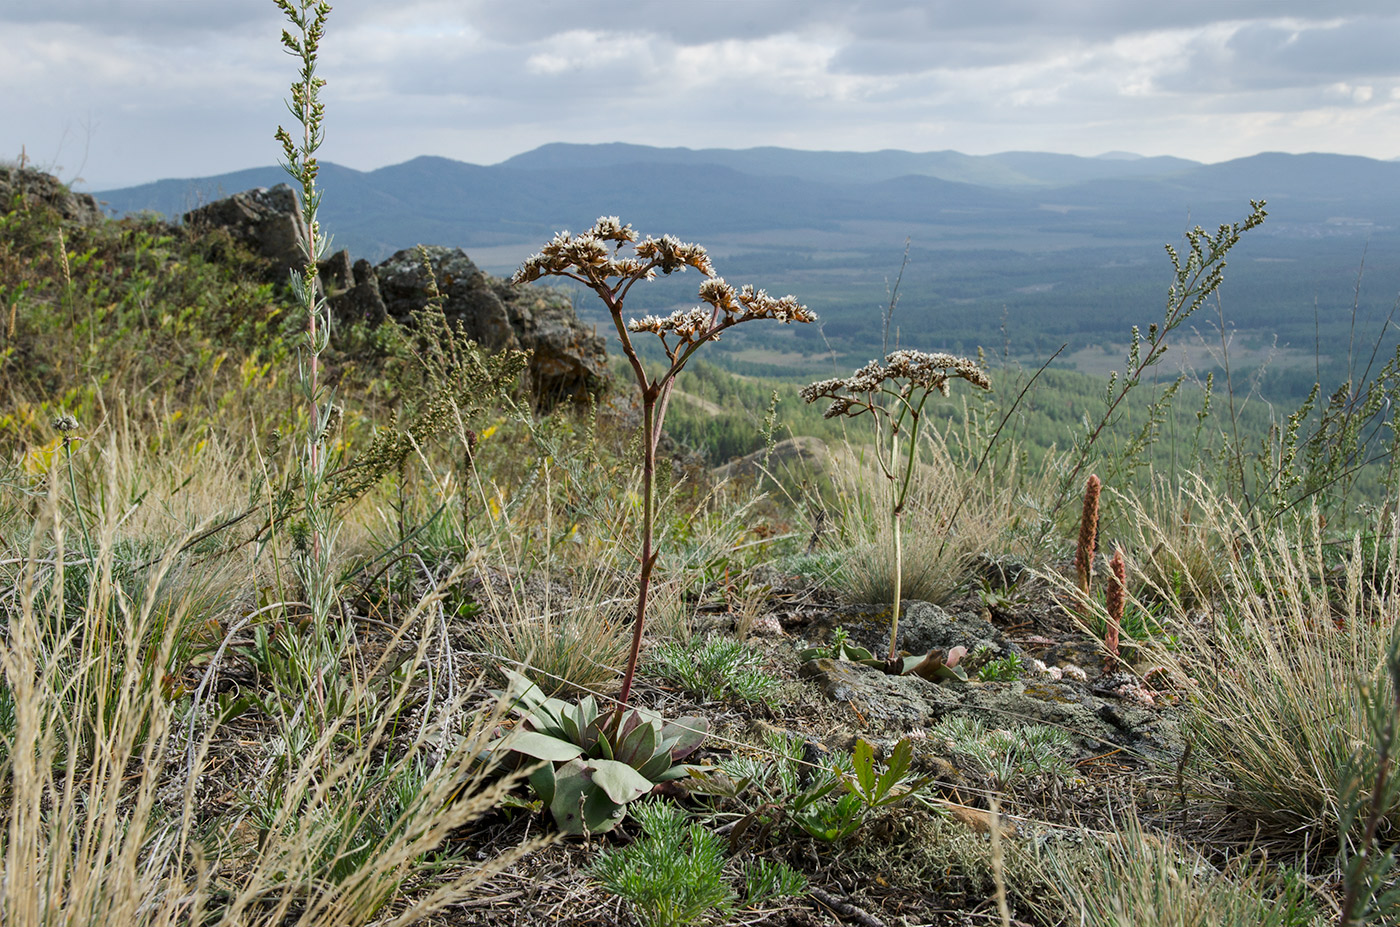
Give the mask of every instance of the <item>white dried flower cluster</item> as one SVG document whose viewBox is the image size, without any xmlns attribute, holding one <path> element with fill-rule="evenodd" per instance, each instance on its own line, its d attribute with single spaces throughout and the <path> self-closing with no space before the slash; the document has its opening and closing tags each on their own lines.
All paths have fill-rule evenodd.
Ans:
<svg viewBox="0 0 1400 927">
<path fill-rule="evenodd" d="M 637 240 L 637 233 L 628 225 L 622 224 L 617 216 L 605 217 L 598 218 L 590 234 L 599 239 L 620 242 L 631 242 Z"/>
<path fill-rule="evenodd" d="M 833 378 L 810 384 L 801 391 L 802 398 L 809 403 L 820 397 L 838 398 L 838 394 L 842 392 L 861 394 L 873 392 L 888 378 L 888 370 L 877 361 L 873 360 L 846 378 Z"/>
<path fill-rule="evenodd" d="M 744 286 L 738 296 L 739 302 L 746 307 L 746 318 L 770 318 L 785 324 L 792 322 L 812 322 L 816 320 L 816 315 L 790 295 L 777 298 L 772 297 L 762 289 L 755 291 L 752 286 Z"/>
<path fill-rule="evenodd" d="M 816 315 L 790 295 L 775 299 L 766 292 L 747 285 L 738 291 L 721 278 L 713 277 L 700 284 L 699 296 L 708 305 L 677 311 L 666 317 L 650 315 L 629 321 L 628 327 L 631 332 L 652 332 L 661 336 L 674 335 L 683 343 L 717 339 L 721 331 L 735 324 L 755 319 L 772 319 L 785 323 L 815 321 Z"/>
<path fill-rule="evenodd" d="M 711 311 L 703 307 L 697 307 L 689 310 L 679 310 L 666 317 L 659 317 L 651 315 L 629 321 L 628 327 L 631 332 L 652 332 L 659 335 L 673 334 L 685 341 L 692 341 L 710 329 L 714 319 Z"/>
<path fill-rule="evenodd" d="M 984 371 L 972 359 L 945 353 L 930 353 L 908 350 L 899 350 L 887 355 L 886 364 L 890 376 L 907 379 L 917 387 L 934 388 L 947 395 L 947 381 L 952 378 L 961 378 L 983 389 L 989 389 L 991 384 Z"/>
<path fill-rule="evenodd" d="M 785 323 L 814 321 L 817 317 L 791 295 L 776 298 L 749 285 L 737 290 L 716 275 L 705 248 L 668 236 L 638 240 L 638 233 L 615 217 L 600 217 L 592 229 L 579 236 L 562 231 L 517 269 L 511 281 L 515 286 L 549 276 L 561 276 L 583 283 L 605 301 L 617 325 L 623 325 L 623 303 L 634 283 L 693 267 L 704 275 L 698 294 L 705 305 L 674 312 L 668 316 L 647 315 L 627 322 L 620 333 L 624 351 L 633 361 L 637 360 L 627 333 L 651 332 L 657 335 L 673 365 L 666 377 L 674 376 L 702 342 L 716 340 L 725 329 L 741 322 L 757 319 L 772 319 Z M 631 244 L 631 253 L 623 256 L 623 245 Z"/>
<path fill-rule="evenodd" d="M 517 285 L 549 276 L 569 276 L 589 282 L 601 282 L 610 279 L 652 279 L 657 271 L 667 274 L 692 266 L 708 277 L 713 276 L 713 268 L 703 247 L 682 242 L 671 236 L 640 241 L 631 226 L 622 224 L 617 217 L 600 217 L 592 229 L 578 236 L 562 230 L 536 254 L 527 259 L 512 277 L 512 283 Z M 632 257 L 621 257 L 617 251 L 624 243 L 634 243 Z"/>
<path fill-rule="evenodd" d="M 576 237 L 566 230 L 557 233 L 540 251 L 529 258 L 517 269 L 512 278 L 512 283 L 516 285 L 536 280 L 544 276 L 569 274 L 575 270 L 586 273 L 590 270 L 598 272 L 600 276 L 607 276 L 606 269 L 611 262 L 612 255 L 603 241 L 589 234 Z"/>
<path fill-rule="evenodd" d="M 773 319 L 786 324 L 792 322 L 811 322 L 816 320 L 816 315 L 790 295 L 774 298 L 764 290 L 748 285 L 737 291 L 720 277 L 704 281 L 699 290 L 699 297 L 727 316 L 737 316 L 738 321 L 761 318 Z"/>
<path fill-rule="evenodd" d="M 908 350 L 898 350 L 887 355 L 884 362 L 873 360 L 857 370 L 850 377 L 829 379 L 810 384 L 801 391 L 802 398 L 809 403 L 824 397 L 833 400 L 823 416 L 827 418 L 848 414 L 858 415 L 872 409 L 873 399 L 860 400 L 854 397 L 870 395 L 878 391 L 886 391 L 906 399 L 915 389 L 936 390 L 947 396 L 949 379 L 961 378 L 983 389 L 990 389 L 990 380 L 976 362 L 968 358 L 944 353 L 930 353 Z M 885 387 L 887 381 L 905 381 L 892 390 Z"/>
<path fill-rule="evenodd" d="M 704 248 L 700 245 L 681 242 L 672 236 L 666 235 L 659 239 L 649 238 L 635 245 L 634 250 L 638 258 L 653 265 L 663 273 L 668 274 L 686 267 L 694 267 L 707 277 L 714 277 L 714 269 Z"/>
</svg>

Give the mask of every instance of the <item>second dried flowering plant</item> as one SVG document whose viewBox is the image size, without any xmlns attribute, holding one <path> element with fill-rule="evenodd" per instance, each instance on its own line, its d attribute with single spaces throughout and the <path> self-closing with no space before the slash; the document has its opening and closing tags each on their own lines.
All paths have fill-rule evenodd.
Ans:
<svg viewBox="0 0 1400 927">
<path fill-rule="evenodd" d="M 891 484 L 891 516 L 895 555 L 895 570 L 892 621 L 886 667 L 889 672 L 904 672 L 904 662 L 898 658 L 897 643 L 902 587 L 901 525 L 918 453 L 918 442 L 924 407 L 932 393 L 948 394 L 948 381 L 959 378 L 986 390 L 991 384 L 981 367 L 968 357 L 900 349 L 887 355 L 883 362 L 873 360 L 848 377 L 830 379 L 807 385 L 800 394 L 808 404 L 822 397 L 832 400 L 824 417 L 872 415 L 876 430 L 876 461 L 884 478 Z"/>
<path fill-rule="evenodd" d="M 649 584 L 658 554 L 653 548 L 655 511 L 654 486 L 656 454 L 674 380 L 701 345 L 718 339 L 722 332 L 740 323 L 758 319 L 770 319 L 785 323 L 814 321 L 816 316 L 790 295 L 777 298 L 750 286 L 737 289 L 717 276 L 704 248 L 669 236 L 642 239 L 616 217 L 601 217 L 591 230 L 576 236 L 561 231 L 539 253 L 526 260 L 513 276 L 512 283 L 518 285 L 548 276 L 566 277 L 587 286 L 605 303 L 614 324 L 622 350 L 636 378 L 642 403 L 643 423 L 643 516 L 638 597 L 632 644 L 618 704 L 618 720 L 626 709 L 636 668 L 647 607 Z M 636 283 L 689 268 L 697 269 L 706 279 L 699 285 L 700 306 L 661 317 L 649 315 L 639 319 L 623 320 L 624 300 Z M 658 376 L 649 375 L 634 346 L 631 335 L 647 332 L 657 335 L 670 364 Z"/>
</svg>

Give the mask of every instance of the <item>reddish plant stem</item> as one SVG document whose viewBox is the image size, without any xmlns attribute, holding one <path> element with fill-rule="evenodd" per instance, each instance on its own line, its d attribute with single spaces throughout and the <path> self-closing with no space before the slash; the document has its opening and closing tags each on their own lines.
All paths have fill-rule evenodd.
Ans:
<svg viewBox="0 0 1400 927">
<path fill-rule="evenodd" d="M 639 655 L 646 613 L 651 574 L 657 558 L 652 549 L 654 529 L 654 504 L 653 499 L 655 464 L 658 430 L 654 419 L 656 398 L 653 389 L 646 389 L 643 395 L 643 426 L 644 442 L 643 481 L 643 532 L 640 556 L 641 565 L 636 613 L 632 640 L 627 667 L 618 701 L 616 726 L 620 724 L 622 715 L 627 708 Z"/>
<path fill-rule="evenodd" d="M 1099 513 L 1099 502 L 1102 484 L 1097 475 L 1089 475 L 1086 485 L 1075 559 L 1077 585 L 1080 595 L 1078 609 L 1082 615 L 1086 613 L 1097 540 Z"/>
<path fill-rule="evenodd" d="M 1107 623 L 1105 637 L 1105 644 L 1110 654 L 1107 664 L 1108 669 L 1112 670 L 1119 657 L 1119 637 L 1126 604 L 1126 564 L 1121 550 L 1116 549 L 1110 564 L 1111 577 L 1106 595 L 1107 613 Z"/>
</svg>

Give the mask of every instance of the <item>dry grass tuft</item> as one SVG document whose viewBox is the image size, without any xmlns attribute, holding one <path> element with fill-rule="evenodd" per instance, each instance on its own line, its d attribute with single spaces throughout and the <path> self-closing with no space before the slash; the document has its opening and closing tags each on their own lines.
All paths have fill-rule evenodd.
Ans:
<svg viewBox="0 0 1400 927">
<path fill-rule="evenodd" d="M 1358 685 L 1388 687 L 1383 662 L 1400 613 L 1400 542 L 1394 517 L 1375 526 L 1368 541 L 1359 534 L 1338 543 L 1324 539 L 1315 511 L 1280 525 L 1257 529 L 1246 514 L 1224 498 L 1202 491 L 1195 497 L 1206 518 L 1198 526 L 1207 536 L 1234 539 L 1215 551 L 1217 569 L 1187 577 L 1184 600 L 1202 603 L 1190 613 L 1178 604 L 1173 625 L 1182 645 L 1174 652 L 1157 652 L 1154 658 L 1175 667 L 1187 685 L 1191 704 L 1199 717 L 1199 735 L 1230 803 L 1289 834 L 1304 828 L 1327 835 L 1337 830 L 1340 772 L 1371 735 Z M 1400 824 L 1400 806 L 1386 810 L 1390 826 Z"/>
<path fill-rule="evenodd" d="M 1223 510 L 1224 501 L 1198 479 L 1188 485 L 1159 479 L 1153 481 L 1150 491 L 1144 497 L 1116 494 L 1118 505 L 1128 514 L 1119 522 L 1126 527 L 1133 548 L 1139 552 L 1130 566 L 1139 594 L 1157 601 L 1173 603 L 1180 608 L 1192 608 L 1218 597 L 1225 590 L 1234 537 L 1222 531 L 1228 528 L 1232 517 Z"/>
<path fill-rule="evenodd" d="M 552 696 L 579 690 L 589 691 L 615 683 L 628 654 L 630 623 L 635 607 L 634 599 L 619 589 L 618 577 L 612 569 L 598 569 L 582 575 L 574 574 L 569 582 L 522 582 L 517 578 L 499 581 L 487 576 L 480 586 L 485 613 L 472 632 L 474 647 L 491 655 L 500 667 L 520 671 Z"/>
<path fill-rule="evenodd" d="M 982 554 L 1006 552 L 1017 506 L 1009 490 L 993 491 L 971 476 L 971 467 L 955 461 L 946 442 L 931 429 L 924 432 L 924 445 L 909 493 L 902 546 L 903 552 L 902 599 L 945 603 L 967 579 L 973 562 Z M 889 486 L 874 463 L 850 446 L 833 451 L 830 470 L 842 508 L 840 538 L 850 548 L 837 580 L 850 602 L 890 602 L 894 600 L 895 552 L 889 513 Z"/>
<path fill-rule="evenodd" d="M 172 686 L 190 635 L 202 633 L 211 617 L 197 594 L 165 595 L 183 563 L 172 553 L 138 576 L 121 557 L 116 518 L 92 526 L 96 562 L 80 562 L 54 495 L 33 531 L 30 557 L 8 577 L 0 655 L 0 692 L 13 709 L 0 722 L 0 922 L 16 925 L 64 924 L 117 927 L 199 924 L 226 925 L 413 923 L 452 902 L 534 845 L 522 845 L 507 858 L 446 867 L 430 894 L 403 908 L 397 891 L 449 834 L 495 807 L 511 781 L 487 782 L 473 762 L 497 720 L 491 712 L 468 712 L 467 696 L 425 707 L 410 736 L 403 733 L 411 693 L 417 693 L 435 636 L 437 591 L 420 599 L 386 647 L 381 664 L 352 679 L 338 712 L 293 755 L 285 747 L 291 735 L 282 719 L 273 719 L 263 753 L 285 758 L 276 793 L 254 776 L 241 814 L 210 819 L 208 781 L 229 775 L 208 765 L 214 743 L 225 737 L 208 701 L 180 695 Z M 366 680 L 387 678 L 386 661 L 408 649 L 390 691 L 372 691 Z M 251 825 L 257 841 L 226 839 Z M 391 901 L 403 910 L 386 919 Z"/>
<path fill-rule="evenodd" d="M 1285 880 L 1274 886 L 1265 886 L 1260 873 L 1223 873 L 1193 850 L 1169 837 L 1148 833 L 1132 812 L 1119 821 L 1114 833 L 1087 835 L 1082 846 L 1049 845 L 1039 859 L 1050 893 L 1032 900 L 1046 923 L 1066 921 L 1085 927 L 1135 927 L 1148 924 L 1158 927 L 1306 927 L 1328 923 L 1310 902 L 1309 891 L 1300 879 Z"/>
</svg>

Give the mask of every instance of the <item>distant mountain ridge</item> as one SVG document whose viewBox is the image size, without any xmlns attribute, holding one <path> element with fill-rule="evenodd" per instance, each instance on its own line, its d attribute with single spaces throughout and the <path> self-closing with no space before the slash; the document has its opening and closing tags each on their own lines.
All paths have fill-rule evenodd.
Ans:
<svg viewBox="0 0 1400 927">
<path fill-rule="evenodd" d="M 621 143 L 589 145 L 550 143 L 502 162 L 500 166 L 530 170 L 557 170 L 575 167 L 612 167 L 640 163 L 655 163 L 691 165 L 712 164 L 759 176 L 789 176 L 811 181 L 842 183 L 876 182 L 904 176 L 928 176 L 948 181 L 996 187 L 1051 186 L 1091 179 L 1121 176 L 1156 176 L 1196 166 L 1200 163 L 1171 157 L 1102 160 L 1069 155 L 1022 152 L 1009 152 L 984 156 L 967 155 L 953 150 L 919 153 L 889 149 L 872 152 L 811 151 L 769 147 L 725 149 L 658 148 Z"/>
<path fill-rule="evenodd" d="M 1385 224 L 1400 204 L 1400 164 L 1346 156 L 1264 154 L 1212 165 L 1172 157 L 1086 157 L 1028 152 L 975 156 L 954 152 L 816 152 L 777 148 L 721 149 L 656 148 L 626 144 L 548 144 L 489 167 L 429 156 L 365 172 L 323 162 L 320 180 L 326 196 L 322 217 L 342 246 L 375 260 L 417 241 L 489 249 L 535 242 L 561 228 L 581 228 L 601 214 L 618 214 L 640 226 L 694 237 L 808 227 L 831 234 L 844 224 L 912 224 L 908 232 L 881 234 L 880 247 L 937 225 L 940 235 L 1033 229 L 1047 235 L 1112 229 L 1134 240 L 1159 238 L 1163 219 L 1178 225 L 1192 213 L 1208 217 L 1217 205 L 1236 215 L 1249 198 L 1265 198 L 1296 210 L 1288 221 L 1320 223 L 1336 216 Z M 148 210 L 174 217 L 210 199 L 286 180 L 279 167 L 264 167 L 210 177 L 168 180 L 96 194 L 118 215 Z"/>
<path fill-rule="evenodd" d="M 1078 156 L 1025 152 L 975 156 L 954 152 L 873 152 L 660 148 L 626 144 L 549 144 L 487 167 L 427 155 L 367 172 L 323 162 L 321 219 L 337 247 L 375 262 L 416 243 L 462 247 L 486 271 L 506 274 L 560 229 L 587 229 L 599 215 L 617 215 L 646 235 L 668 233 L 707 245 L 724 275 L 800 296 L 823 316 L 826 333 L 865 357 L 878 345 L 878 329 L 866 316 L 884 301 L 908 239 L 912 250 L 899 304 L 911 329 L 937 335 L 933 346 L 968 349 L 1001 339 L 992 320 L 1006 318 L 1007 343 L 1018 342 L 1027 353 L 1055 348 L 1070 336 L 1102 341 L 1153 320 L 1165 282 L 1162 249 L 1194 224 L 1210 228 L 1246 217 L 1250 200 L 1267 199 L 1270 218 L 1231 258 L 1235 317 L 1240 327 L 1311 350 L 1331 324 L 1344 330 L 1363 255 L 1366 281 L 1360 306 L 1390 306 L 1400 283 L 1400 163 L 1344 155 L 1264 153 L 1213 165 L 1172 157 Z M 214 198 L 287 180 L 280 168 L 270 166 L 205 178 L 170 180 L 96 194 L 118 215 L 149 209 L 173 217 Z M 784 330 L 754 335 L 780 355 L 814 356 L 825 348 L 818 334 Z M 634 293 L 630 306 L 650 311 L 694 298 L 693 284 Z M 724 350 L 743 351 L 737 337 Z"/>
</svg>

